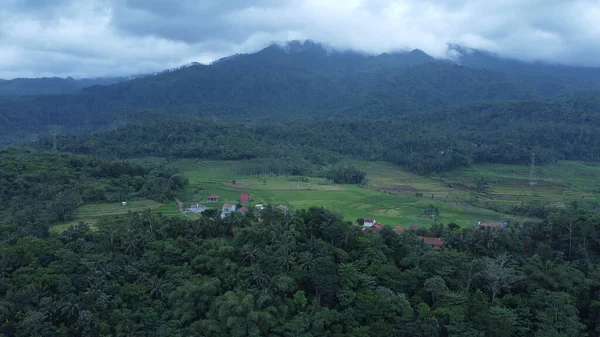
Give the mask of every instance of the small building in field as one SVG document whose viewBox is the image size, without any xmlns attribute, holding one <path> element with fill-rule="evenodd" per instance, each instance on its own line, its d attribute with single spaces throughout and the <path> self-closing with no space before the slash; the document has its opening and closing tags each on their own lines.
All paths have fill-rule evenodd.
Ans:
<svg viewBox="0 0 600 337">
<path fill-rule="evenodd" d="M 127 202 L 125 201 L 123 201 L 122 204 L 122 206 L 126 206 Z"/>
<path fill-rule="evenodd" d="M 477 225 L 477 227 L 481 229 L 490 228 L 504 228 L 508 225 L 507 224 L 506 222 L 478 222 Z"/>
<path fill-rule="evenodd" d="M 198 203 L 193 203 L 183 211 L 186 211 L 184 212 L 197 213 L 201 213 L 205 211 L 208 208 Z"/>
<path fill-rule="evenodd" d="M 207 202 L 214 203 L 220 202 L 219 201 L 219 196 L 215 195 L 216 194 L 212 194 L 207 197 Z"/>
<path fill-rule="evenodd" d="M 250 197 L 250 195 L 245 193 L 243 194 L 241 194 L 240 199 L 240 203 L 245 204 L 249 203 Z"/>
<path fill-rule="evenodd" d="M 371 218 L 365 218 L 363 224 L 364 227 L 371 227 L 375 225 L 377 223 L 375 219 Z"/>
<path fill-rule="evenodd" d="M 236 211 L 237 207 L 235 204 L 224 204 L 222 207 L 221 219 L 227 216 L 233 212 Z"/>
<path fill-rule="evenodd" d="M 430 246 L 431 249 L 436 250 L 440 250 L 442 246 L 443 246 L 445 242 L 440 238 L 436 238 L 419 236 L 419 238 L 423 240 L 426 245 Z"/>
</svg>

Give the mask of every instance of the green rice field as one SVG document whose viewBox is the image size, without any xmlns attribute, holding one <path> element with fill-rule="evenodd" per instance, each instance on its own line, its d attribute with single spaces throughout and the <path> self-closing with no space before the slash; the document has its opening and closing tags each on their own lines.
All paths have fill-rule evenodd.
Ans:
<svg viewBox="0 0 600 337">
<path fill-rule="evenodd" d="M 346 220 L 353 221 L 359 218 L 375 218 L 378 222 L 393 226 L 431 226 L 435 221 L 424 215 L 425 208 L 432 204 L 439 209 L 439 221 L 443 223 L 453 222 L 463 226 L 470 226 L 479 221 L 497 221 L 510 218 L 524 220 L 505 211 L 516 205 L 533 201 L 557 207 L 564 207 L 568 202 L 577 201 L 591 203 L 600 203 L 600 165 L 570 161 L 536 167 L 536 186 L 528 184 L 529 166 L 486 164 L 462 169 L 431 177 L 420 176 L 388 163 L 353 161 L 353 165 L 367 173 L 368 182 L 365 186 L 333 184 L 323 178 L 307 177 L 307 181 L 299 181 L 298 177 L 272 176 L 247 176 L 239 173 L 240 161 L 212 161 L 184 159 L 170 163 L 183 172 L 189 180 L 189 186 L 177 197 L 183 202 L 198 202 L 210 207 L 220 208 L 223 203 L 238 203 L 240 194 L 248 192 L 251 196 L 250 207 L 256 204 L 287 205 L 294 209 L 322 207 L 343 215 Z M 166 216 L 180 217 L 175 201 L 164 204 L 146 200 L 129 202 L 125 208 L 120 204 L 87 204 L 78 209 L 75 222 L 54 226 L 53 231 L 63 230 L 73 223 L 84 220 L 93 225 L 95 219 L 104 216 L 124 214 L 131 210 L 151 209 Z M 485 178 L 487 183 L 484 191 L 476 191 L 475 182 L 477 178 Z M 206 197 L 211 194 L 220 196 L 220 203 L 206 204 Z"/>
</svg>

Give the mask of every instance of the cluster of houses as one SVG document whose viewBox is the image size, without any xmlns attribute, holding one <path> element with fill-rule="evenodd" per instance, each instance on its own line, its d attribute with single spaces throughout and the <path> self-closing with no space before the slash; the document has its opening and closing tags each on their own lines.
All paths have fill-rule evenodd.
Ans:
<svg viewBox="0 0 600 337">
<path fill-rule="evenodd" d="M 221 208 L 221 218 L 224 218 L 229 215 L 235 212 L 246 215 L 250 210 L 245 206 L 238 208 L 238 204 L 224 203 Z M 205 211 L 210 208 L 197 203 L 193 203 L 184 209 L 184 212 L 193 213 L 201 213 Z M 206 198 L 206 203 L 219 203 L 220 199 L 219 195 L 211 194 Z M 240 195 L 239 201 L 242 205 L 250 203 L 250 194 L 244 193 Z M 289 212 L 288 211 L 288 206 L 283 205 L 279 205 L 275 207 L 285 213 Z M 269 205 L 266 204 L 256 204 L 255 209 L 259 211 L 263 210 L 263 209 Z"/>
<path fill-rule="evenodd" d="M 372 231 L 378 233 L 385 225 L 379 223 L 373 218 L 366 218 L 363 223 L 363 227 L 362 231 L 366 232 Z M 439 237 L 430 237 L 418 236 L 429 247 L 434 250 L 440 250 L 445 243 L 443 239 Z M 476 226 L 477 228 L 482 229 L 490 228 L 491 229 L 504 229 L 508 228 L 508 222 L 478 222 Z M 393 227 L 393 231 L 397 233 L 401 233 L 407 230 L 406 228 L 399 226 Z M 408 231 L 416 232 L 422 227 L 413 225 L 408 228 Z"/>
<path fill-rule="evenodd" d="M 233 213 L 237 212 L 245 215 L 250 211 L 246 206 L 238 208 L 236 204 L 227 203 L 222 205 L 221 210 L 221 218 L 224 218 Z M 363 224 L 362 232 L 378 232 L 386 226 L 380 223 L 373 218 L 365 218 Z M 425 244 L 434 250 L 440 250 L 445 243 L 443 239 L 439 237 L 432 237 L 418 236 Z M 477 222 L 476 228 L 483 229 L 489 228 L 494 229 L 503 229 L 508 228 L 508 222 Z M 198 203 L 192 203 L 185 210 L 185 212 L 196 213 L 202 213 L 209 208 Z M 418 232 L 422 227 L 413 225 L 406 228 L 399 226 L 394 227 L 393 231 L 397 233 L 401 233 L 407 230 L 413 232 Z M 206 203 L 217 203 L 221 200 L 218 195 L 211 194 L 207 198 Z M 250 201 L 250 195 L 246 193 L 240 194 L 240 204 L 248 204 Z M 285 213 L 288 213 L 288 206 L 283 205 L 279 205 L 275 207 Z M 265 204 L 256 204 L 255 209 L 260 211 L 269 205 Z"/>
<path fill-rule="evenodd" d="M 386 226 L 380 223 L 379 223 L 373 218 L 365 218 L 363 224 L 362 232 L 370 232 L 368 231 L 378 232 Z M 443 239 L 441 238 L 418 236 L 419 238 L 423 240 L 426 245 L 430 246 L 431 249 L 436 250 L 440 250 L 445 243 Z M 399 226 L 393 227 L 393 231 L 397 233 L 401 233 L 407 230 L 406 228 Z M 421 227 L 412 225 L 407 229 L 412 232 L 417 232 Z"/>
</svg>

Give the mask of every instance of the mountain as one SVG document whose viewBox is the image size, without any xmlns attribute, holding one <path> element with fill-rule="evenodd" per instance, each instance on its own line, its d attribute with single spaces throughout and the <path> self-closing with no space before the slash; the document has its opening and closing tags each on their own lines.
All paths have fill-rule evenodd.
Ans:
<svg viewBox="0 0 600 337">
<path fill-rule="evenodd" d="M 526 62 L 508 58 L 504 58 L 489 52 L 475 49 L 467 48 L 451 44 L 448 46 L 449 54 L 453 55 L 453 59 L 456 63 L 467 67 L 479 69 L 485 69 L 534 78 L 541 77 L 551 78 L 557 81 L 561 81 L 577 88 L 582 89 L 591 86 L 596 86 L 600 85 L 600 68 L 581 67 L 552 64 L 541 62 Z"/>
<path fill-rule="evenodd" d="M 70 77 L 66 78 L 50 77 L 52 78 L 18 78 L 10 80 L 4 80 L 0 79 L 0 96 L 21 96 L 44 95 L 48 95 L 71 94 L 79 92 L 83 88 L 99 85 L 110 85 L 129 79 L 126 77 L 110 77 L 92 78 L 74 79 Z"/>
<path fill-rule="evenodd" d="M 460 64 L 434 58 L 419 50 L 376 55 L 334 50 L 320 44 L 309 41 L 301 42 L 295 41 L 282 45 L 274 44 L 255 53 L 236 55 L 219 60 L 209 65 L 193 64 L 160 73 L 110 85 L 86 87 L 76 94 L 0 98 L 0 130 L 7 136 L 1 141 L 5 144 L 50 131 L 48 127 L 63 132 L 90 132 L 114 127 L 124 124 L 182 118 L 217 119 L 221 121 L 280 122 L 332 119 L 390 119 L 479 102 L 496 102 L 542 100 L 553 99 L 562 95 L 573 95 L 578 89 L 594 90 L 600 88 L 593 80 L 587 82 L 554 72 L 539 73 L 535 70 L 518 72 L 502 70 L 517 61 L 500 60 L 478 51 L 463 52 Z M 529 65 L 521 62 L 520 68 Z"/>
</svg>

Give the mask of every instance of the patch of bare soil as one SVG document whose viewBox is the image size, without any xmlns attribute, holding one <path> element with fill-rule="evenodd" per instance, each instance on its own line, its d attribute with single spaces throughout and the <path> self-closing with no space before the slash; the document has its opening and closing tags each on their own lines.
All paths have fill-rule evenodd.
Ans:
<svg viewBox="0 0 600 337">
<path fill-rule="evenodd" d="M 508 179 L 503 179 L 499 182 L 502 184 L 514 186 L 519 185 L 529 185 L 529 184 L 528 180 L 524 179 L 518 179 L 506 178 Z M 561 188 L 568 187 L 570 186 L 560 183 L 558 183 L 546 181 L 537 181 L 535 185 L 535 186 L 544 187 L 559 187 Z"/>
<path fill-rule="evenodd" d="M 223 182 L 222 184 L 229 187 L 235 188 L 239 188 L 241 189 L 250 187 L 254 185 L 253 183 L 248 183 L 238 182 L 235 184 L 234 184 L 230 182 Z"/>
<path fill-rule="evenodd" d="M 409 185 L 381 185 L 376 187 L 377 190 L 385 191 L 406 192 L 415 192 L 419 191 L 419 190 Z"/>
</svg>

